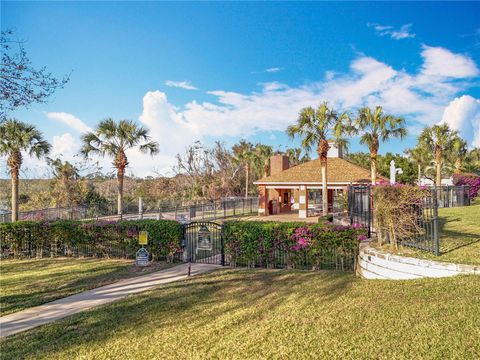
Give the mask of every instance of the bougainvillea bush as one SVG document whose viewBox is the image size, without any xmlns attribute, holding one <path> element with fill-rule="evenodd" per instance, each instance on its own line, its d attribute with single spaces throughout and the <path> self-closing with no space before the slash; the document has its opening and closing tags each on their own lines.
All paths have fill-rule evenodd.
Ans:
<svg viewBox="0 0 480 360">
<path fill-rule="evenodd" d="M 107 221 L 93 221 L 89 222 L 61 220 L 57 221 L 24 221 L 0 224 L 0 253 L 2 257 L 12 256 L 17 257 L 69 256 L 82 257 L 100 257 L 133 258 L 139 247 L 138 242 L 138 233 L 143 230 L 148 231 L 148 243 L 146 247 L 154 260 L 163 260 L 172 261 L 181 250 L 182 227 L 178 222 L 165 220 Z"/>
<path fill-rule="evenodd" d="M 465 173 L 461 174 L 453 174 L 453 181 L 454 185 L 469 185 L 470 187 L 469 194 L 469 198 L 472 199 L 478 196 L 479 195 L 480 187 L 480 176 L 470 173 Z"/>
<path fill-rule="evenodd" d="M 427 188 L 422 186 L 397 184 L 392 185 L 383 183 L 385 184 L 379 184 L 373 188 L 373 197 L 374 227 L 376 231 L 379 244 L 389 243 L 396 246 L 403 240 L 423 234 L 425 230 L 422 226 L 423 212 L 424 203 L 431 191 Z"/>
<path fill-rule="evenodd" d="M 358 252 L 359 242 L 367 240 L 367 230 L 360 225 L 348 226 L 334 225 L 328 222 L 316 224 L 309 224 L 293 222 L 289 223 L 280 223 L 256 221 L 227 221 L 224 225 L 225 251 L 227 259 L 232 266 L 239 266 L 281 268 L 326 269 L 353 270 Z"/>
</svg>

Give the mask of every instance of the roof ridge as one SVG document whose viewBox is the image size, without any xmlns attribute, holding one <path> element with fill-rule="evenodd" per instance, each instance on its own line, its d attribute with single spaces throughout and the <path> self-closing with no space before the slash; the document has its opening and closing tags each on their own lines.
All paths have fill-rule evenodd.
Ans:
<svg viewBox="0 0 480 360">
<path fill-rule="evenodd" d="M 330 168 L 327 174 L 330 182 L 369 182 L 370 178 L 370 170 L 363 167 L 349 160 L 342 157 L 333 157 L 327 159 L 327 168 Z M 288 181 L 286 180 L 282 180 L 282 178 L 296 179 L 295 182 L 308 182 L 313 180 L 316 175 L 312 176 L 313 172 L 320 161 L 320 159 L 316 158 L 289 168 L 276 174 L 258 179 L 255 183 L 276 182 Z M 382 176 L 377 177 L 381 179 L 386 179 Z"/>
</svg>

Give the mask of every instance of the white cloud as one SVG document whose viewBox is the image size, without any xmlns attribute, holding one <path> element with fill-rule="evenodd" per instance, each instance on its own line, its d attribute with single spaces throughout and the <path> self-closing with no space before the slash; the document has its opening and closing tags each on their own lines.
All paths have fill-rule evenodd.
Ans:
<svg viewBox="0 0 480 360">
<path fill-rule="evenodd" d="M 449 124 L 453 129 L 458 130 L 460 134 L 463 138 L 471 141 L 472 146 L 476 147 L 480 147 L 480 100 L 476 99 L 469 95 L 465 95 L 456 98 L 445 108 L 441 122 Z"/>
<path fill-rule="evenodd" d="M 413 24 L 406 24 L 401 26 L 400 29 L 396 29 L 392 26 L 388 26 L 372 23 L 368 23 L 367 26 L 369 27 L 373 27 L 379 36 L 389 36 L 393 39 L 398 40 L 409 38 L 413 38 L 417 35 L 410 31 Z"/>
<path fill-rule="evenodd" d="M 50 112 L 45 115 L 50 119 L 55 120 L 56 120 L 64 123 L 73 129 L 81 133 L 92 131 L 92 129 L 81 120 L 71 114 L 63 112 Z"/>
<path fill-rule="evenodd" d="M 351 62 L 349 73 L 329 76 L 324 80 L 293 88 L 280 82 L 262 83 L 259 91 L 247 93 L 219 90 L 207 92 L 217 99 L 213 102 L 202 102 L 192 101 L 179 108 L 169 103 L 165 94 L 158 91 L 147 93 L 144 98 L 144 111 L 140 119 L 146 125 L 150 127 L 159 140 L 162 148 L 166 146 L 168 153 L 174 154 L 195 140 L 224 137 L 247 136 L 260 132 L 282 131 L 295 120 L 301 108 L 307 106 L 317 106 L 321 101 L 326 100 L 336 107 L 344 109 L 354 109 L 361 106 L 374 106 L 380 104 L 389 112 L 407 117 L 411 129 L 418 129 L 419 124 L 428 125 L 439 123 L 445 108 L 458 93 L 469 86 L 466 78 L 463 83 L 453 82 L 461 78 L 432 75 L 429 64 L 423 64 L 418 72 L 409 73 L 404 70 L 397 70 L 389 65 L 367 56 L 361 56 Z M 440 49 L 460 62 L 468 57 Z M 421 55 L 426 63 L 430 56 L 422 51 Z M 469 76 L 473 72 L 464 72 L 457 75 Z"/>
<path fill-rule="evenodd" d="M 295 121 L 301 108 L 308 106 L 316 106 L 324 100 L 339 109 L 353 110 L 361 106 L 382 105 L 386 111 L 406 117 L 410 129 L 414 135 L 421 126 L 436 124 L 442 118 L 454 126 L 458 126 L 467 136 L 469 131 L 474 137 L 465 137 L 478 146 L 480 142 L 479 100 L 468 96 L 457 97 L 471 86 L 472 77 L 478 76 L 478 70 L 473 60 L 461 54 L 455 54 L 446 49 L 424 46 L 420 54 L 424 60 L 417 70 L 411 72 L 393 67 L 372 57 L 362 55 L 353 60 L 347 73 L 329 72 L 319 81 L 293 87 L 280 82 L 262 83 L 256 91 L 245 93 L 222 90 L 208 91 L 215 101 L 199 102 L 195 100 L 178 107 L 169 102 L 166 93 L 159 91 L 148 91 L 143 98 L 143 109 L 139 119 L 141 123 L 150 129 L 152 137 L 160 145 L 160 154 L 152 158 L 135 150 L 129 151 L 130 170 L 137 176 L 146 176 L 156 171 L 166 174 L 175 162 L 175 155 L 197 140 L 220 139 L 247 136 L 262 132 L 268 136 L 276 131 L 283 132 L 288 125 Z M 447 64 L 443 68 L 431 57 L 436 54 L 457 64 L 458 69 L 450 69 Z M 64 134 L 57 139 L 55 148 L 66 151 L 66 145 L 72 140 Z M 112 169 L 110 158 L 104 168 Z"/>
<path fill-rule="evenodd" d="M 268 68 L 264 70 L 265 72 L 269 73 L 273 73 L 281 71 L 281 68 L 277 67 L 271 67 L 273 68 Z"/>
<path fill-rule="evenodd" d="M 75 138 L 69 133 L 65 133 L 58 136 L 53 136 L 52 147 L 50 154 L 52 158 L 60 157 L 64 160 L 71 161 L 75 156 L 78 152 L 79 148 L 79 144 Z"/>
<path fill-rule="evenodd" d="M 480 72 L 477 66 L 473 60 L 467 56 L 453 53 L 447 49 L 440 47 L 431 47 L 423 44 L 423 49 L 421 54 L 424 60 L 424 64 L 422 69 L 422 73 L 427 76 L 447 77 L 454 78 L 465 78 L 478 76 Z"/>
<path fill-rule="evenodd" d="M 175 87 L 184 89 L 189 90 L 197 90 L 197 88 L 190 83 L 192 82 L 186 81 L 177 81 L 167 80 L 164 84 L 170 87 Z"/>
<path fill-rule="evenodd" d="M 177 108 L 168 102 L 166 94 L 160 91 L 148 91 L 143 98 L 143 111 L 139 118 L 140 122 L 148 128 L 153 139 L 159 143 L 160 150 L 160 154 L 151 159 L 146 155 L 138 153 L 135 156 L 143 161 L 131 161 L 131 167 L 136 169 L 141 168 L 140 172 L 144 174 L 149 171 L 154 170 L 163 174 L 167 174 L 175 163 L 175 155 L 183 151 L 186 146 L 192 144 L 196 139 L 195 134 L 189 129 Z"/>
</svg>

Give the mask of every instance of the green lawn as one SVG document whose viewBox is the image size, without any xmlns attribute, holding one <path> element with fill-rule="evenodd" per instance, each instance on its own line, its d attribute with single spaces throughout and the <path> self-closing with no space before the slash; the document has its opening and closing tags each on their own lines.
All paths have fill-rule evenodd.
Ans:
<svg viewBox="0 0 480 360">
<path fill-rule="evenodd" d="M 452 262 L 466 264 L 480 265 L 480 201 L 476 201 L 473 205 L 464 207 L 446 208 L 439 209 L 440 240 L 441 248 L 441 256 L 436 256 L 429 252 L 411 249 L 406 247 L 396 250 L 389 246 L 382 247 L 390 252 L 402 255 L 432 259 L 439 261 Z"/>
<path fill-rule="evenodd" d="M 170 284 L 140 295 L 131 296 L 124 300 L 7 338 L 0 343 L 2 359 L 260 359 L 450 359 L 478 359 L 480 355 L 480 277 L 474 276 L 406 281 L 375 281 L 362 280 L 349 273 L 288 271 L 282 270 L 224 270 L 197 278 Z"/>
<path fill-rule="evenodd" d="M 107 284 L 123 278 L 139 275 L 145 271 L 151 271 L 165 266 L 165 264 L 160 264 L 153 267 L 139 268 L 132 265 L 132 261 L 123 260 L 83 259 L 65 258 L 61 259 L 19 260 L 0 260 L 0 315 L 4 315 L 70 295 Z"/>
</svg>

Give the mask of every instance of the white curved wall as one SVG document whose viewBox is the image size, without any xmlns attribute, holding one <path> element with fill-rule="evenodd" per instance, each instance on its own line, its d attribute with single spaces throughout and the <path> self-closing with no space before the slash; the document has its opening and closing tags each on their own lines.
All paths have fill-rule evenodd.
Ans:
<svg viewBox="0 0 480 360">
<path fill-rule="evenodd" d="M 368 244 L 362 244 L 358 257 L 357 274 L 362 277 L 368 279 L 390 279 L 395 280 L 414 279 L 426 277 L 446 277 L 461 274 L 473 274 L 480 275 L 480 266 L 465 265 L 426 260 L 395 255 L 369 247 Z"/>
</svg>

